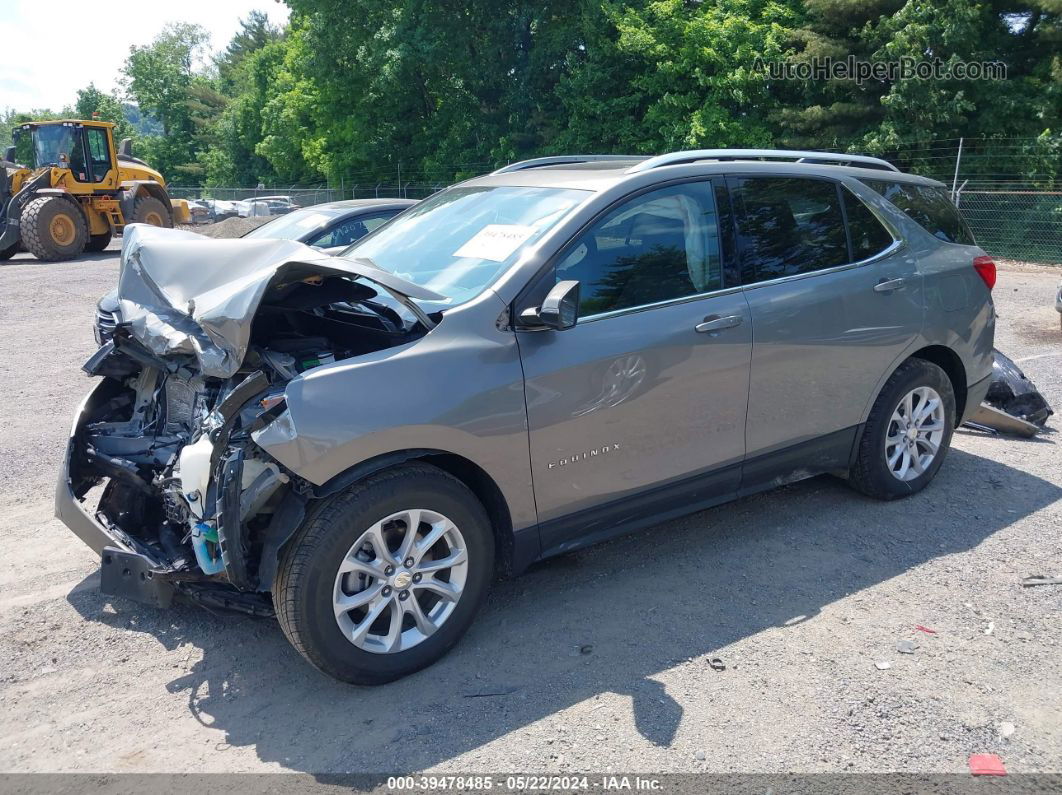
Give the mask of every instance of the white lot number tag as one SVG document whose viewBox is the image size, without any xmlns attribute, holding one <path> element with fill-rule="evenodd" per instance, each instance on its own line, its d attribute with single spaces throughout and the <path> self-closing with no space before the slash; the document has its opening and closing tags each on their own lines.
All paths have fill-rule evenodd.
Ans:
<svg viewBox="0 0 1062 795">
<path fill-rule="evenodd" d="M 512 224 L 489 224 L 482 229 L 455 252 L 453 256 L 485 259 L 492 261 L 501 262 L 508 258 L 517 248 L 535 233 L 536 227 Z"/>
</svg>

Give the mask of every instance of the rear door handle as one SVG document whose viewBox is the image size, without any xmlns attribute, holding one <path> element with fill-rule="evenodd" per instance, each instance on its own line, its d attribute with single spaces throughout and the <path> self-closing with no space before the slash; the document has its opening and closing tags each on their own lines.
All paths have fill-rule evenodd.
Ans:
<svg viewBox="0 0 1062 795">
<path fill-rule="evenodd" d="M 873 289 L 877 292 L 884 293 L 904 289 L 905 281 L 902 277 L 889 280 L 883 279 L 876 284 Z"/>
<path fill-rule="evenodd" d="M 742 316 L 737 315 L 721 317 L 709 315 L 702 323 L 695 325 L 695 331 L 701 333 L 709 333 L 723 330 L 739 326 L 743 321 Z"/>
</svg>

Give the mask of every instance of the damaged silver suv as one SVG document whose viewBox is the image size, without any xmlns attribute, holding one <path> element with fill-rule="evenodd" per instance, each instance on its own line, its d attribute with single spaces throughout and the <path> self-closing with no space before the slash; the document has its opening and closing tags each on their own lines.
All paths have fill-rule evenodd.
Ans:
<svg viewBox="0 0 1062 795">
<path fill-rule="evenodd" d="M 322 672 L 352 683 L 383 683 L 420 669 L 442 656 L 466 632 L 496 575 L 622 533 L 798 479 L 834 472 L 871 497 L 891 500 L 925 488 L 943 462 L 954 428 L 980 404 L 992 373 L 994 264 L 974 242 L 939 182 L 900 173 L 885 161 L 860 156 L 769 150 L 704 150 L 653 157 L 554 157 L 519 163 L 436 194 L 332 258 L 296 242 L 270 240 L 210 240 L 191 233 L 133 225 L 126 232 L 114 312 L 100 318 L 102 346 L 84 367 L 98 381 L 77 412 L 57 493 L 57 515 L 102 557 L 102 591 L 164 607 L 175 598 L 276 617 L 295 648 Z"/>
</svg>

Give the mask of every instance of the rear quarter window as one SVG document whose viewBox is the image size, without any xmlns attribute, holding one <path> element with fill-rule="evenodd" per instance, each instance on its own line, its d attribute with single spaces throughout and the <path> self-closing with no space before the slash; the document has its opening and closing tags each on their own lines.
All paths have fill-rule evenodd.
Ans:
<svg viewBox="0 0 1062 795">
<path fill-rule="evenodd" d="M 936 238 L 947 242 L 968 245 L 975 245 L 975 240 L 969 228 L 943 189 L 927 186 L 896 183 L 883 180 L 868 180 L 864 179 L 863 183 L 880 194 Z"/>
<path fill-rule="evenodd" d="M 892 236 L 864 203 L 846 189 L 841 189 L 852 249 L 852 260 L 857 262 L 871 258 L 888 248 L 894 241 Z"/>
</svg>

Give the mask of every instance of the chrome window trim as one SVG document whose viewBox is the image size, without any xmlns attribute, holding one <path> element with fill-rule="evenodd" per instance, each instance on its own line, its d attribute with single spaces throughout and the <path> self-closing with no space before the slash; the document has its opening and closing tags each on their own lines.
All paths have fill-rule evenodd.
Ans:
<svg viewBox="0 0 1062 795">
<path fill-rule="evenodd" d="M 629 307 L 577 318 L 576 326 L 580 325 L 585 322 L 593 322 L 669 306 L 688 303 L 702 299 L 740 293 L 744 286 L 736 285 L 717 290 L 699 293 L 633 307 Z"/>
<path fill-rule="evenodd" d="M 894 239 L 893 243 L 874 256 L 855 262 L 827 268 L 789 275 L 745 285 L 741 288 L 746 291 L 779 284 L 860 268 L 885 258 L 899 251 L 903 246 L 903 241 Z"/>
</svg>

